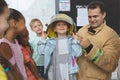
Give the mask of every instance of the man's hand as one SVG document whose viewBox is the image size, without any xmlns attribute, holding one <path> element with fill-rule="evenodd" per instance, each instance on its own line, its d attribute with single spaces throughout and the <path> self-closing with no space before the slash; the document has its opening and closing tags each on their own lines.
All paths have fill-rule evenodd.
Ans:
<svg viewBox="0 0 120 80">
<path fill-rule="evenodd" d="M 80 44 L 83 48 L 87 48 L 91 43 L 90 43 L 89 39 L 85 38 L 80 36 Z"/>
</svg>

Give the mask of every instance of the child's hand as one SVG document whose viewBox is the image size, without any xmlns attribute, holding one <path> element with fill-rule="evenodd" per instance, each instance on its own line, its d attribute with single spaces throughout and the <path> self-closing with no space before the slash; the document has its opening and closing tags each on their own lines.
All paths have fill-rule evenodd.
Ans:
<svg viewBox="0 0 120 80">
<path fill-rule="evenodd" d="M 79 40 L 79 35 L 78 37 L 77 33 L 73 33 L 73 37 L 74 39 Z"/>
<path fill-rule="evenodd" d="M 45 39 L 48 37 L 48 32 L 47 34 L 44 30 L 42 33 L 42 38 Z"/>
</svg>

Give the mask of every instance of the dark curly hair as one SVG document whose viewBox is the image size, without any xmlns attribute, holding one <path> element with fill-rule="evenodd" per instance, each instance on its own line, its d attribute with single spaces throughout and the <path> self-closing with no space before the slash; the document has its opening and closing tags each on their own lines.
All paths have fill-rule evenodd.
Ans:
<svg viewBox="0 0 120 80">
<path fill-rule="evenodd" d="M 10 12 L 10 14 L 8 20 L 14 19 L 15 21 L 19 21 L 19 20 L 24 18 L 24 15 L 23 17 L 22 13 L 15 9 L 9 8 Z"/>
</svg>

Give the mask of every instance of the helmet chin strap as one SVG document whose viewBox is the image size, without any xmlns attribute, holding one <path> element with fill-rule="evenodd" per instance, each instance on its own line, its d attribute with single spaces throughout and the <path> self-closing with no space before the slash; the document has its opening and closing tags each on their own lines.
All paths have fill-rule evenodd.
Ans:
<svg viewBox="0 0 120 80">
<path fill-rule="evenodd" d="M 74 29 L 74 33 L 77 33 L 77 28 L 75 22 L 73 23 Z"/>
</svg>

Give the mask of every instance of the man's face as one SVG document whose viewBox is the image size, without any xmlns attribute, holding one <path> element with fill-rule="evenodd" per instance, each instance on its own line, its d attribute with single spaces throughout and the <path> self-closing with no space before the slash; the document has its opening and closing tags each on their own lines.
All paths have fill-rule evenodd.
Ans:
<svg viewBox="0 0 120 80">
<path fill-rule="evenodd" d="M 93 28 L 99 27 L 104 21 L 104 19 L 106 15 L 106 13 L 103 13 L 102 15 L 100 8 L 98 7 L 94 9 L 88 9 L 88 18 L 90 26 Z"/>
</svg>

